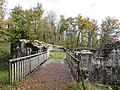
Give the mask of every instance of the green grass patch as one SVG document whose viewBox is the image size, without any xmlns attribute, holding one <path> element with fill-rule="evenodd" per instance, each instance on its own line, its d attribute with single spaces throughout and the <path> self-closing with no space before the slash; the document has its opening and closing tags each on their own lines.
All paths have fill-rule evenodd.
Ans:
<svg viewBox="0 0 120 90">
<path fill-rule="evenodd" d="M 6 62 L 2 63 L 0 63 L 0 87 L 4 90 L 3 87 L 7 87 L 5 86 L 8 85 L 8 63 Z"/>
<path fill-rule="evenodd" d="M 64 52 L 52 51 L 50 53 L 50 57 L 47 59 L 51 60 L 64 59 L 65 59 L 66 55 L 66 53 Z"/>
<path fill-rule="evenodd" d="M 4 81 L 8 80 L 8 62 L 2 62 L 4 63 L 0 63 L 0 81 L 3 81 L 6 80 Z"/>
<path fill-rule="evenodd" d="M 8 80 L 8 70 L 3 70 L 1 71 L 0 69 L 0 79 L 1 81 Z"/>
<path fill-rule="evenodd" d="M 0 90 L 17 90 L 16 87 L 16 85 L 9 85 L 8 76 L 8 62 L 2 62 L 4 63 L 0 63 Z"/>
</svg>

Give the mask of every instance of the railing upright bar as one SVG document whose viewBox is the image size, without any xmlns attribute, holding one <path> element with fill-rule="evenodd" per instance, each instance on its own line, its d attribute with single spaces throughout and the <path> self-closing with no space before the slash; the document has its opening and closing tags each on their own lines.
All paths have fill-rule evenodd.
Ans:
<svg viewBox="0 0 120 90">
<path fill-rule="evenodd" d="M 23 59 L 21 62 L 21 76 L 23 79 Z"/>
<path fill-rule="evenodd" d="M 16 62 L 17 68 L 16 66 L 17 74 L 16 72 L 17 76 L 17 81 L 19 81 L 19 65 L 18 61 Z"/>
<path fill-rule="evenodd" d="M 79 66 L 79 70 L 79 74 L 81 78 L 83 89 L 84 90 L 86 90 L 85 87 L 83 78 L 80 72 L 80 67 L 81 66 Z M 81 62 L 81 57 L 80 55 L 80 60 Z M 80 62 L 79 63 L 79 64 L 80 65 Z"/>
<path fill-rule="evenodd" d="M 44 60 L 44 52 L 43 54 L 43 62 Z"/>
<path fill-rule="evenodd" d="M 8 73 L 9 77 L 9 80 L 10 82 L 9 82 L 11 86 L 11 61 L 10 63 L 9 61 L 8 65 L 8 69 L 9 75 Z"/>
<path fill-rule="evenodd" d="M 31 72 L 31 59 L 30 57 L 29 64 L 29 72 Z"/>
<path fill-rule="evenodd" d="M 23 77 L 25 77 L 25 61 L 23 59 Z"/>
<path fill-rule="evenodd" d="M 16 81 L 20 80 L 19 79 L 19 73 L 18 75 L 19 71 L 19 68 L 18 70 L 19 66 L 17 61 L 16 64 L 16 79 L 17 77 Z"/>
<path fill-rule="evenodd" d="M 12 70 L 11 77 L 12 75 L 11 79 L 11 83 L 13 83 L 15 78 L 14 75 L 15 77 L 14 71 L 15 73 L 14 64 L 15 63 L 11 63 L 12 65 L 11 72 Z"/>
<path fill-rule="evenodd" d="M 21 62 L 19 60 L 19 81 L 21 78 Z"/>
<path fill-rule="evenodd" d="M 77 82 L 79 82 L 80 70 L 79 62 L 77 62 Z"/>
<path fill-rule="evenodd" d="M 39 54 L 38 56 L 38 67 L 39 65 Z"/>
<path fill-rule="evenodd" d="M 16 73 L 17 75 L 17 70 L 16 69 L 17 65 L 15 61 L 15 69 L 14 67 L 15 71 L 15 84 L 17 80 L 17 76 Z"/>
<path fill-rule="evenodd" d="M 19 78 L 21 81 L 21 60 L 19 63 L 19 74 L 20 74 Z"/>
<path fill-rule="evenodd" d="M 47 61 L 48 54 L 46 52 L 46 59 Z"/>
</svg>

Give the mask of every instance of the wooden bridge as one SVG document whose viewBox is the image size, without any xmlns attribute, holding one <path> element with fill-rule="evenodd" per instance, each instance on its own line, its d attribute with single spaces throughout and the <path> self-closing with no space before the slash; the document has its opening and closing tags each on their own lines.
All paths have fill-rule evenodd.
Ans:
<svg viewBox="0 0 120 90">
<path fill-rule="evenodd" d="M 79 64 L 80 60 L 76 59 L 73 55 L 68 52 L 66 52 L 66 58 L 65 60 L 57 61 L 59 60 L 54 60 L 50 63 L 54 63 L 49 65 L 47 64 L 46 66 L 45 63 L 49 63 L 51 61 L 49 60 L 48 59 L 47 52 L 42 52 L 37 54 L 32 55 L 19 58 L 9 60 L 9 80 L 10 84 L 17 83 L 19 81 L 20 81 L 27 76 L 32 73 L 33 75 L 33 77 L 38 77 L 35 79 L 39 79 L 37 78 L 42 77 L 41 73 L 43 73 L 42 70 L 43 69 L 46 74 L 47 71 L 47 76 L 48 78 L 45 77 L 45 75 L 43 75 L 47 81 L 45 81 L 49 83 L 48 80 L 49 82 L 49 77 L 54 77 L 56 76 L 51 73 L 53 73 L 57 75 L 56 77 L 60 77 L 59 78 L 59 80 L 58 80 L 55 78 L 53 81 L 52 79 L 52 83 L 55 79 L 55 81 L 63 80 L 62 82 L 70 83 L 65 78 L 71 79 L 71 75 L 73 76 L 75 81 L 79 82 L 80 80 L 82 81 L 83 89 L 84 90 L 85 90 L 84 81 L 83 83 L 82 77 L 80 73 L 80 68 Z M 45 67 L 44 66 L 48 68 L 46 69 L 45 69 L 41 67 Z M 40 83 L 36 83 L 36 85 L 42 84 Z M 69 89 L 65 89 L 65 87 L 62 89 L 69 90 Z M 33 85 L 29 87 L 35 86 Z M 32 78 L 31 76 L 29 79 Z M 51 84 L 50 87 L 52 88 Z M 66 75 L 63 74 L 67 73 L 66 74 Z M 60 84 L 62 84 L 61 81 Z M 66 84 L 64 83 L 63 83 L 64 85 Z M 68 71 L 70 70 L 71 72 Z M 30 82 L 32 81 L 27 81 Z M 43 89 L 46 90 L 48 89 Z M 56 67 L 53 67 L 54 66 Z M 50 69 L 51 68 L 53 69 Z M 36 70 L 38 71 L 35 71 Z M 38 74 L 35 74 L 36 73 Z"/>
</svg>

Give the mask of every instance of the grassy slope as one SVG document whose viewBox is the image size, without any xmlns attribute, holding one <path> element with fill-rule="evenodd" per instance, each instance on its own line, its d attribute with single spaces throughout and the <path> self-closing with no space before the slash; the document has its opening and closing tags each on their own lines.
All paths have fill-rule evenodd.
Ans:
<svg viewBox="0 0 120 90">
<path fill-rule="evenodd" d="M 63 52 L 51 51 L 50 53 L 50 57 L 47 59 L 51 60 L 64 59 L 65 59 L 66 55 L 66 54 L 67 53 Z"/>
</svg>

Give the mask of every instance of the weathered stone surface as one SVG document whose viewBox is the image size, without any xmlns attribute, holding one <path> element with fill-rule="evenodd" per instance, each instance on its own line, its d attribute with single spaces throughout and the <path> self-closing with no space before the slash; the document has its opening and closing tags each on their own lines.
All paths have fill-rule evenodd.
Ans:
<svg viewBox="0 0 120 90">
<path fill-rule="evenodd" d="M 46 50 L 47 50 L 47 48 L 43 42 L 39 42 L 38 40 L 33 40 L 29 41 L 31 40 L 22 39 L 11 43 L 11 58 L 16 58 L 25 56 L 38 53 L 38 52 L 42 52 Z"/>
<path fill-rule="evenodd" d="M 88 76 L 89 80 L 89 81 L 94 82 L 105 83 L 109 83 L 119 81 L 120 83 L 120 42 L 116 42 L 112 44 L 108 44 L 104 46 L 106 47 L 102 48 L 101 52 L 100 50 L 99 53 L 91 55 L 87 54 L 79 54 L 77 55 L 79 56 L 75 55 L 77 59 L 78 58 L 80 61 L 80 68 L 86 68 L 89 74 Z"/>
</svg>

